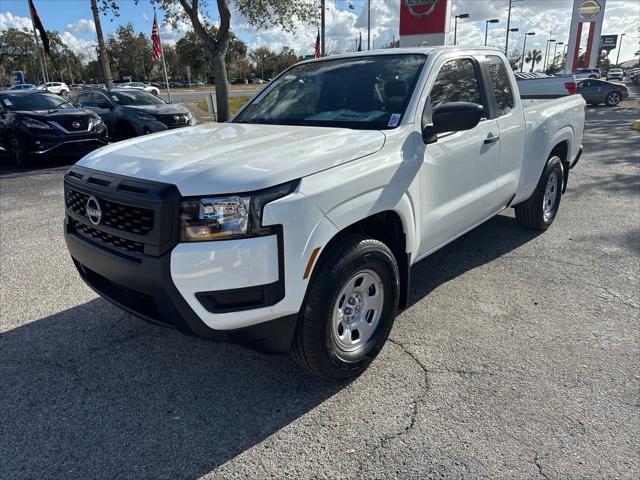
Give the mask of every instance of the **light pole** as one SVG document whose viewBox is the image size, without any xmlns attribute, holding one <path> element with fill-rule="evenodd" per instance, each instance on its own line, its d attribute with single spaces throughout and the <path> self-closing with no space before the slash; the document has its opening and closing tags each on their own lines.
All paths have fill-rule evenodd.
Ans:
<svg viewBox="0 0 640 480">
<path fill-rule="evenodd" d="M 488 24 L 491 23 L 499 23 L 499 19 L 487 19 L 489 20 L 485 20 L 485 40 L 484 44 L 485 46 L 487 45 L 488 31 Z"/>
<path fill-rule="evenodd" d="M 526 44 L 527 36 L 531 36 L 535 35 L 535 32 L 529 32 L 525 34 L 524 39 L 523 52 L 521 62 L 521 72 L 523 72 L 524 62 L 525 55 L 526 49 Z"/>
<path fill-rule="evenodd" d="M 548 39 L 546 45 L 545 56 L 543 66 L 543 71 L 546 69 L 548 56 L 550 46 L 548 45 L 551 43 L 557 41 L 554 39 Z"/>
<path fill-rule="evenodd" d="M 371 50 L 371 11 L 370 7 L 371 3 L 371 0 L 367 0 L 367 10 L 368 8 L 367 15 L 367 33 L 368 45 L 367 50 Z"/>
<path fill-rule="evenodd" d="M 468 13 L 464 13 L 455 16 L 454 27 L 454 47 L 457 43 L 457 29 L 458 19 L 465 19 L 469 18 L 470 15 Z"/>
<path fill-rule="evenodd" d="M 616 66 L 619 66 L 619 61 L 620 53 L 622 46 L 622 40 L 625 35 L 624 33 L 620 35 L 620 42 L 618 48 L 616 63 Z"/>
<path fill-rule="evenodd" d="M 555 69 L 555 64 L 556 54 L 557 46 L 560 45 L 564 45 L 564 42 L 556 42 L 554 48 L 554 54 L 552 60 L 552 65 Z"/>
</svg>

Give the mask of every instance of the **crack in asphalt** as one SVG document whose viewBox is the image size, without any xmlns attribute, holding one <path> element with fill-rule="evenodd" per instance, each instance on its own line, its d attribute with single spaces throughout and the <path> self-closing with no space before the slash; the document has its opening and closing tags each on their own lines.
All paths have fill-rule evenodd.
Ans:
<svg viewBox="0 0 640 480">
<path fill-rule="evenodd" d="M 503 431 L 504 434 L 518 443 L 528 449 L 533 453 L 534 457 L 532 462 L 536 467 L 538 469 L 538 473 L 544 478 L 548 480 L 551 480 L 551 478 L 548 474 L 544 472 L 544 466 L 542 465 L 540 456 L 537 450 L 528 443 L 506 431 Z"/>
</svg>

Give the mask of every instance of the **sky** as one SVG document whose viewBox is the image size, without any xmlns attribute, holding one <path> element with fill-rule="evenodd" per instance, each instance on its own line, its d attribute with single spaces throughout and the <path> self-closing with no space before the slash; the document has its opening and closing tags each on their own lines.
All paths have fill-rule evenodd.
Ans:
<svg viewBox="0 0 640 480">
<path fill-rule="evenodd" d="M 522 47 L 522 33 L 534 31 L 537 35 L 528 37 L 527 50 L 534 48 L 544 50 L 548 39 L 553 38 L 567 44 L 573 0 L 513 0 L 511 27 L 521 30 L 510 35 L 510 48 Z M 95 56 L 95 29 L 89 0 L 33 0 L 46 29 L 58 31 L 68 46 L 76 52 L 84 52 L 90 57 Z M 453 13 L 470 13 L 470 19 L 458 21 L 458 45 L 478 45 L 484 43 L 485 19 L 499 18 L 501 23 L 489 25 L 488 45 L 504 47 L 509 0 L 451 0 Z M 366 48 L 367 0 L 326 0 L 327 49 L 328 53 L 354 50 L 360 31 Z M 247 20 L 234 11 L 232 15 L 232 30 L 252 49 L 263 45 L 277 51 L 285 45 L 294 49 L 298 55 L 307 55 L 313 52 L 318 26 L 297 24 L 295 34 L 277 28 L 258 30 L 248 24 Z M 607 0 L 604 24 L 602 34 L 625 34 L 619 61 L 630 60 L 640 48 L 640 0 Z M 371 0 L 371 16 L 373 47 L 380 47 L 398 37 L 399 0 Z M 140 0 L 137 5 L 133 0 L 117 0 L 120 7 L 120 17 L 102 16 L 102 23 L 105 36 L 113 32 L 121 24 L 132 22 L 135 30 L 150 35 L 153 19 L 153 9 L 148 0 Z M 27 0 L 0 0 L 0 30 L 12 27 L 31 29 Z M 162 43 L 174 43 L 191 27 L 186 23 L 174 28 L 161 24 Z M 218 17 L 215 1 L 211 0 L 208 15 L 215 23 Z M 163 20 L 162 11 L 158 11 L 159 22 Z M 583 33 L 583 46 L 588 35 Z M 611 56 L 617 55 L 618 51 L 613 50 Z"/>
</svg>

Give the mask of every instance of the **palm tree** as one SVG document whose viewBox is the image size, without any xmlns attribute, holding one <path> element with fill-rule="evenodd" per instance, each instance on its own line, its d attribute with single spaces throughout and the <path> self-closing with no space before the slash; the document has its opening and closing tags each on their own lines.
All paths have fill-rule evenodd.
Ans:
<svg viewBox="0 0 640 480">
<path fill-rule="evenodd" d="M 535 49 L 533 50 L 528 52 L 525 61 L 528 65 L 528 63 L 532 63 L 531 67 L 530 72 L 533 72 L 536 63 L 540 62 L 542 59 L 542 52 L 539 50 Z"/>
<path fill-rule="evenodd" d="M 109 91 L 112 87 L 112 81 L 109 61 L 102 31 L 97 0 L 91 0 L 91 5 L 99 48 L 99 60 L 102 65 L 105 86 Z"/>
</svg>

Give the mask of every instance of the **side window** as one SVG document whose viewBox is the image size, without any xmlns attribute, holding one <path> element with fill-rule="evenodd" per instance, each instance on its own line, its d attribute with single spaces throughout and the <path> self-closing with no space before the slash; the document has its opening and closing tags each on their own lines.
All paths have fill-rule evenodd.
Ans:
<svg viewBox="0 0 640 480">
<path fill-rule="evenodd" d="M 431 101 L 433 108 L 446 103 L 463 101 L 483 105 L 480 93 L 480 85 L 473 60 L 466 58 L 462 58 L 448 61 L 442 66 L 436 78 L 430 94 Z"/>
<path fill-rule="evenodd" d="M 88 95 L 86 94 L 78 94 L 74 99 L 74 103 L 75 103 L 81 106 L 85 106 L 87 105 Z"/>
<path fill-rule="evenodd" d="M 499 56 L 487 56 L 487 65 L 491 84 L 490 86 L 495 98 L 498 116 L 502 116 L 508 114 L 514 107 L 514 100 L 512 86 L 504 63 Z"/>
</svg>

